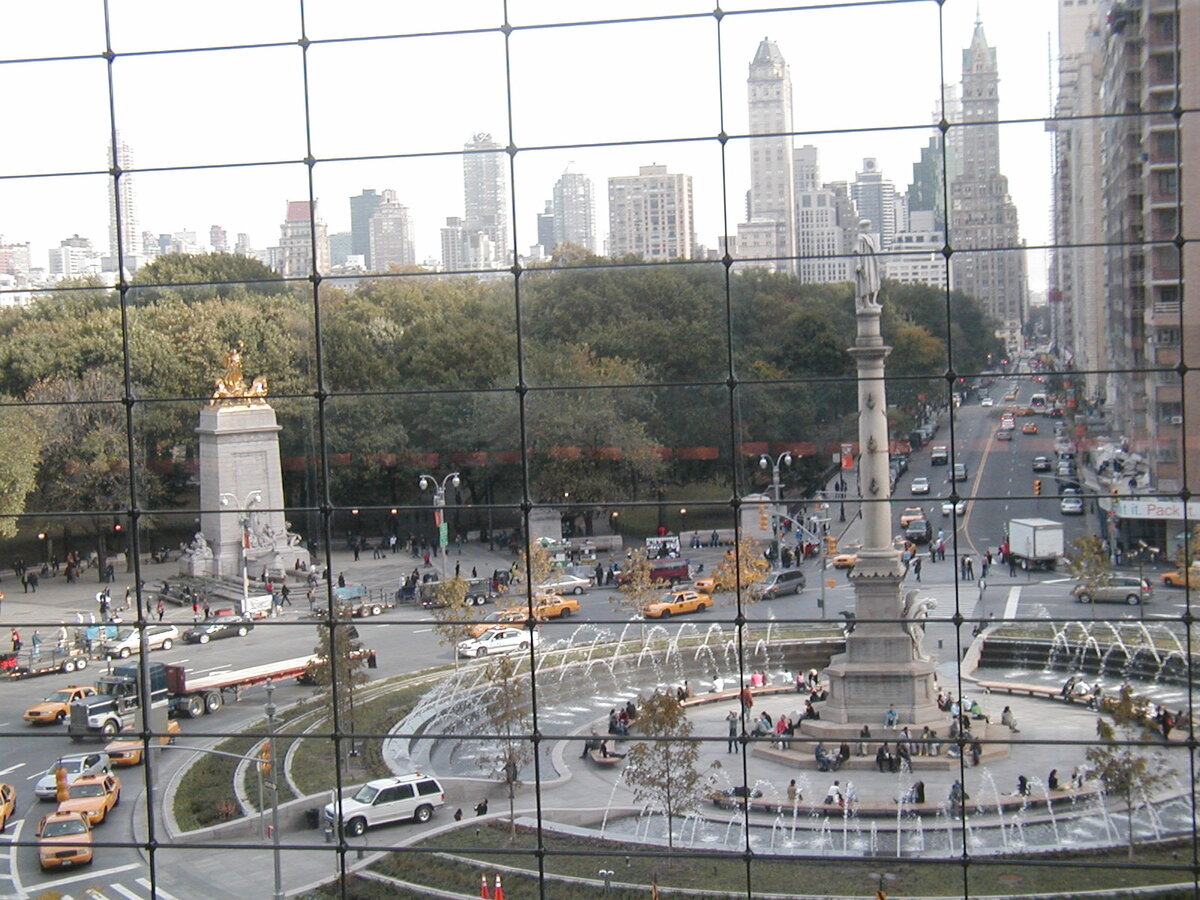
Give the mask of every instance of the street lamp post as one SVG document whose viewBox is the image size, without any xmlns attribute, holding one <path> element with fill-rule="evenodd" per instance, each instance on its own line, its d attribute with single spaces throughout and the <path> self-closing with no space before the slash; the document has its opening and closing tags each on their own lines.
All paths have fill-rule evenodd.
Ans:
<svg viewBox="0 0 1200 900">
<path fill-rule="evenodd" d="M 453 472 L 446 475 L 439 483 L 437 479 L 428 475 L 419 476 L 418 486 L 422 491 L 434 488 L 434 515 L 435 523 L 438 527 L 438 545 L 441 551 L 441 572 L 442 580 L 446 581 L 446 549 L 448 545 L 448 526 L 444 518 L 445 494 L 448 484 L 456 488 L 460 485 L 460 472 Z"/>
<path fill-rule="evenodd" d="M 234 506 L 238 513 L 238 519 L 242 534 L 241 546 L 242 566 L 243 604 L 242 614 L 246 615 L 249 611 L 248 595 L 249 591 L 248 566 L 249 533 L 250 511 L 251 507 L 261 503 L 263 498 L 262 490 L 255 490 L 246 495 L 245 500 L 239 502 L 238 498 L 232 493 L 222 493 L 218 496 L 222 507 Z"/>
<path fill-rule="evenodd" d="M 277 775 L 272 767 L 271 778 L 267 782 L 271 803 L 272 829 L 272 845 L 274 884 L 273 900 L 283 900 L 284 896 L 282 885 L 278 807 Z M 274 684 L 268 679 L 265 685 L 267 697 L 265 708 L 268 730 L 268 753 L 273 768 L 276 764 L 275 729 L 275 717 L 276 708 L 273 702 Z"/>
<path fill-rule="evenodd" d="M 680 537 L 681 546 L 684 539 L 684 533 L 686 530 L 686 520 L 687 510 L 685 506 L 680 509 L 681 522 Z"/>
<path fill-rule="evenodd" d="M 777 503 L 781 501 L 782 485 L 780 475 L 781 466 L 791 466 L 793 459 L 791 451 L 784 451 L 773 462 L 768 454 L 761 454 L 759 461 L 759 468 L 765 471 L 770 468 L 772 472 L 772 483 L 774 498 Z"/>
</svg>

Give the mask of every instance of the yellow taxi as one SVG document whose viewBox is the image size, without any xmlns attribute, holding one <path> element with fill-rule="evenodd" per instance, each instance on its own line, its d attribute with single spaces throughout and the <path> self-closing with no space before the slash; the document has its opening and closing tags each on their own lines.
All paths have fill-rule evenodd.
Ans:
<svg viewBox="0 0 1200 900">
<path fill-rule="evenodd" d="M 40 821 L 37 833 L 39 858 L 42 869 L 63 868 L 91 863 L 93 859 L 93 839 L 91 826 L 83 815 L 77 812 L 55 812 L 46 816 Z"/>
<path fill-rule="evenodd" d="M 23 719 L 31 724 L 60 724 L 66 721 L 71 703 L 78 699 L 96 694 L 94 688 L 87 686 L 68 686 L 54 692 L 39 703 L 35 704 L 25 711 Z"/>
<path fill-rule="evenodd" d="M 1200 587 L 1200 565 L 1194 563 L 1188 568 L 1169 572 L 1162 575 L 1162 583 L 1167 586 L 1180 587 Z"/>
<path fill-rule="evenodd" d="M 143 760 L 144 746 L 142 740 L 128 737 L 119 737 L 105 746 L 105 751 L 108 755 L 112 765 L 116 767 L 126 767 L 139 765 Z M 158 742 L 163 745 L 174 743 L 177 736 L 181 731 L 179 724 L 176 720 L 170 719 L 167 726 L 167 734 L 158 736 Z"/>
<path fill-rule="evenodd" d="M 5 828 L 15 809 L 15 801 L 16 793 L 14 788 L 10 784 L 0 783 L 0 832 Z"/>
<path fill-rule="evenodd" d="M 549 594 L 534 597 L 534 616 L 539 620 L 565 618 L 580 611 L 580 604 L 574 596 L 566 597 L 558 595 Z"/>
<path fill-rule="evenodd" d="M 857 563 L 859 555 L 855 552 L 848 552 L 835 555 L 830 560 L 830 564 L 833 568 L 840 569 L 852 569 Z"/>
<path fill-rule="evenodd" d="M 495 611 L 487 615 L 484 620 L 471 626 L 469 630 L 470 637 L 476 638 L 491 630 L 513 626 L 522 626 L 528 618 L 527 610 L 523 608 L 510 608 Z"/>
<path fill-rule="evenodd" d="M 111 774 L 81 777 L 68 787 L 67 799 L 60 801 L 58 807 L 58 813 L 80 813 L 86 818 L 90 825 L 94 827 L 102 823 L 109 812 L 120 803 L 121 780 Z"/>
<path fill-rule="evenodd" d="M 711 594 L 718 591 L 716 576 L 706 576 L 693 580 L 692 588 L 698 592 Z"/>
<path fill-rule="evenodd" d="M 695 612 L 714 606 L 710 595 L 691 590 L 684 590 L 665 593 L 661 599 L 648 605 L 643 611 L 646 618 L 668 618 L 674 615 Z"/>
</svg>

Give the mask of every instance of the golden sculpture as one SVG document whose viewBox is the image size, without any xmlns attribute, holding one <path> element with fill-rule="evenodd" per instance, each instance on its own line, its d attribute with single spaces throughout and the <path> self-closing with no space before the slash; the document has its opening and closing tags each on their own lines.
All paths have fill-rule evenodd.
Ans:
<svg viewBox="0 0 1200 900">
<path fill-rule="evenodd" d="M 245 343 L 239 340 L 236 345 L 227 352 L 224 358 L 225 372 L 223 376 L 217 379 L 215 390 L 210 401 L 210 405 L 250 405 L 265 404 L 267 393 L 267 382 L 265 377 L 261 376 L 254 378 L 251 384 L 247 385 L 244 377 L 242 365 L 242 353 Z"/>
</svg>

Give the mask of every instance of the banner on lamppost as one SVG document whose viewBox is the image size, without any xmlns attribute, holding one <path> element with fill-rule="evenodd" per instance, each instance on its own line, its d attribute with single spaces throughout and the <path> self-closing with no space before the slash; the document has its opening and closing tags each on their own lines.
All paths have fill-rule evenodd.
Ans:
<svg viewBox="0 0 1200 900">
<path fill-rule="evenodd" d="M 853 455 L 853 444 L 841 444 L 841 468 L 844 470 L 852 469 L 854 464 Z"/>
</svg>

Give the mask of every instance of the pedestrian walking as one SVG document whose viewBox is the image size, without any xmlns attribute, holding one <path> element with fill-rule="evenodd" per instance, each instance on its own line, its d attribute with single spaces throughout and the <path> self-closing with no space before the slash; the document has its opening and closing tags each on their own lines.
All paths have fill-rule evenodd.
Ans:
<svg viewBox="0 0 1200 900">
<path fill-rule="evenodd" d="M 727 753 L 731 754 L 736 752 L 736 739 L 738 735 L 738 717 L 736 711 L 730 710 L 726 717 L 728 728 Z"/>
<path fill-rule="evenodd" d="M 970 555 L 965 556 L 966 576 L 967 580 L 974 581 L 975 579 L 973 559 Z"/>
<path fill-rule="evenodd" d="M 281 601 L 280 606 L 286 605 L 291 607 L 290 594 L 290 590 L 287 584 L 285 582 L 281 587 L 280 593 Z"/>
<path fill-rule="evenodd" d="M 35 630 L 32 636 L 32 645 L 31 654 L 33 659 L 37 659 L 40 655 L 42 640 L 39 631 Z"/>
<path fill-rule="evenodd" d="M 193 619 L 194 623 L 199 621 L 200 610 L 199 603 L 198 599 L 194 598 L 192 602 Z"/>
<path fill-rule="evenodd" d="M 921 582 L 921 577 L 922 559 L 919 557 L 915 557 L 912 563 L 912 570 L 917 582 Z"/>
<path fill-rule="evenodd" d="M 11 630 L 10 636 L 13 653 L 19 653 L 22 643 L 20 632 L 15 626 Z"/>
<path fill-rule="evenodd" d="M 158 621 L 162 622 L 165 612 L 165 605 L 163 599 L 160 597 L 157 601 L 155 609 Z"/>
</svg>

